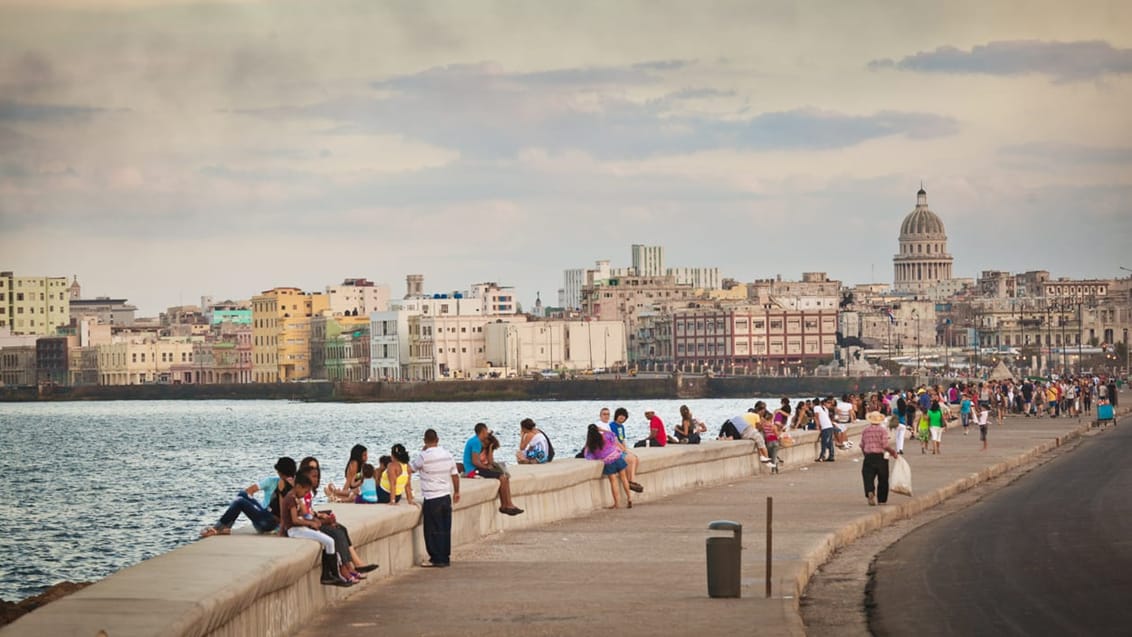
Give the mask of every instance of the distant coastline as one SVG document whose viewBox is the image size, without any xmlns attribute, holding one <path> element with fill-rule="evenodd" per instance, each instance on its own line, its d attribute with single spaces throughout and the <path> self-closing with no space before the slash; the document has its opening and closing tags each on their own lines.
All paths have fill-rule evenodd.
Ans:
<svg viewBox="0 0 1132 637">
<path fill-rule="evenodd" d="M 553 380 L 506 379 L 405 382 L 331 382 L 206 385 L 174 384 L 91 386 L 0 387 L 0 402 L 112 400 L 293 400 L 323 402 L 454 402 L 477 401 L 731 398 L 754 396 L 794 396 L 840 395 L 849 392 L 869 392 L 891 387 L 902 387 L 921 382 L 913 377 L 874 376 L 848 377 L 778 377 L 744 376 L 712 377 L 678 374 L 659 378 L 641 378 Z"/>
</svg>

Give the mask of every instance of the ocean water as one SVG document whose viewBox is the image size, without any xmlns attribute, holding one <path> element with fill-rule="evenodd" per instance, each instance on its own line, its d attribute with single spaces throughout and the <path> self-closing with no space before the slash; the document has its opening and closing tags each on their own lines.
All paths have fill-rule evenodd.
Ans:
<svg viewBox="0 0 1132 637">
<path fill-rule="evenodd" d="M 722 422 L 754 405 L 756 398 L 699 400 L 474 402 L 470 403 L 316 403 L 277 401 L 137 401 L 14 403 L 0 404 L 0 480 L 7 496 L 0 499 L 0 598 L 16 602 L 60 581 L 91 581 L 198 539 L 199 530 L 215 521 L 238 490 L 274 473 L 272 466 L 279 456 L 318 456 L 324 468 L 323 481 L 341 483 L 350 448 L 359 442 L 369 448 L 371 463 L 399 442 L 413 454 L 420 448 L 424 429 L 436 428 L 442 445 L 458 457 L 476 422 L 486 422 L 501 440 L 500 459 L 514 459 L 522 418 L 532 418 L 550 436 L 559 457 L 570 457 L 583 446 L 586 425 L 596 420 L 601 406 L 628 408 L 627 434 L 632 441 L 648 435 L 643 409 L 655 409 L 671 432 L 683 403 L 715 433 Z M 765 399 L 774 408 L 779 400 Z"/>
</svg>

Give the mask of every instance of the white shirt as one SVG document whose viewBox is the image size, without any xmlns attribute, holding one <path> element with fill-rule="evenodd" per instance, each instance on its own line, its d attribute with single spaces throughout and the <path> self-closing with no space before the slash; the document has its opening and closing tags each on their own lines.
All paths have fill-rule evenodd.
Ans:
<svg viewBox="0 0 1132 637">
<path fill-rule="evenodd" d="M 850 403 L 841 401 L 837 401 L 835 405 L 835 410 L 838 423 L 849 423 L 853 421 L 853 405 Z"/>
<path fill-rule="evenodd" d="M 457 475 L 456 463 L 450 453 L 439 446 L 425 449 L 409 463 L 413 472 L 419 475 L 419 484 L 423 499 L 428 500 L 447 496 L 452 494 L 452 475 Z"/>
<path fill-rule="evenodd" d="M 594 423 L 600 430 L 605 431 L 611 431 L 610 425 L 609 421 L 603 421 L 599 420 L 598 422 Z"/>
<path fill-rule="evenodd" d="M 824 430 L 833 427 L 833 425 L 830 419 L 828 411 L 824 405 L 818 405 L 814 407 L 814 415 L 819 425 L 820 429 Z"/>
</svg>

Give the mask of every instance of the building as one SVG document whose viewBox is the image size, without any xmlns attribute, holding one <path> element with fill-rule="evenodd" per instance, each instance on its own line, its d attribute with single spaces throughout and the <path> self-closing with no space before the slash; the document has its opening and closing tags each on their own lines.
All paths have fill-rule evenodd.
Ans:
<svg viewBox="0 0 1132 637">
<path fill-rule="evenodd" d="M 37 384 L 36 360 L 38 356 L 35 343 L 23 345 L 9 345 L 0 347 L 0 385 L 31 386 Z"/>
<path fill-rule="evenodd" d="M 11 333 L 17 335 L 54 335 L 57 328 L 66 325 L 70 322 L 69 285 L 65 277 L 30 277 L 16 276 L 10 271 L 0 272 L 0 329 L 9 328 Z"/>
<path fill-rule="evenodd" d="M 804 272 L 801 281 L 783 281 L 780 276 L 773 279 L 758 279 L 747 286 L 748 298 L 749 303 L 760 307 L 810 311 L 824 310 L 834 312 L 838 309 L 841 298 L 841 281 L 830 280 L 824 272 Z"/>
<path fill-rule="evenodd" d="M 753 305 L 692 307 L 672 312 L 674 364 L 679 368 L 697 369 L 706 368 L 724 371 L 736 370 L 765 372 L 811 361 L 824 361 L 833 357 L 837 344 L 837 310 L 804 311 L 766 308 Z"/>
<path fill-rule="evenodd" d="M 486 360 L 492 369 L 500 370 L 500 375 L 525 375 L 546 369 L 563 370 L 600 370 L 623 366 L 627 358 L 627 342 L 624 325 L 621 321 L 546 320 L 527 322 L 490 322 L 485 325 Z"/>
<path fill-rule="evenodd" d="M 952 278 L 952 257 L 947 251 L 947 238 L 944 225 L 938 216 L 928 208 L 926 191 L 922 188 L 917 192 L 917 203 L 913 211 L 907 215 L 902 224 L 899 237 L 899 252 L 893 259 L 895 277 L 894 292 L 910 294 L 923 293 L 940 282 Z"/>
<path fill-rule="evenodd" d="M 560 291 L 559 305 L 564 308 L 578 310 L 582 308 L 582 290 L 585 285 L 592 285 L 596 281 L 607 280 L 611 275 L 610 260 L 597 260 L 594 269 L 577 268 L 564 271 L 564 287 Z"/>
<path fill-rule="evenodd" d="M 370 376 L 371 340 L 370 334 L 371 320 L 369 316 L 357 316 L 353 315 L 333 316 L 325 314 L 311 318 L 311 378 L 317 380 L 342 381 L 366 381 Z"/>
<path fill-rule="evenodd" d="M 364 278 L 348 278 L 340 285 L 326 287 L 326 294 L 329 300 L 329 308 L 332 314 L 339 316 L 349 315 L 353 316 L 368 317 L 370 313 L 388 310 L 390 298 L 390 290 L 388 285 L 382 284 L 376 284 Z"/>
<path fill-rule="evenodd" d="M 722 281 L 719 268 L 713 267 L 681 267 L 679 268 L 668 268 L 666 274 L 674 279 L 677 284 L 684 285 L 690 285 L 695 288 L 707 290 L 722 290 Z"/>
<path fill-rule="evenodd" d="M 70 315 L 77 317 L 93 317 L 103 324 L 113 326 L 130 326 L 136 322 L 136 307 L 129 304 L 126 299 L 114 299 L 107 297 L 98 297 L 94 299 L 70 299 L 69 304 Z"/>
<path fill-rule="evenodd" d="M 605 280 L 596 280 L 583 287 L 582 306 L 584 315 L 597 320 L 630 321 L 630 332 L 634 329 L 631 323 L 643 312 L 656 312 L 666 307 L 686 305 L 687 301 L 696 298 L 695 290 L 691 285 L 677 284 L 673 278 L 668 276 L 651 277 L 635 276 L 613 276 Z"/>
<path fill-rule="evenodd" d="M 631 266 L 635 275 L 643 277 L 659 277 L 666 276 L 667 272 L 664 265 L 664 246 L 648 246 L 634 243 L 631 247 Z"/>
<path fill-rule="evenodd" d="M 122 340 L 98 347 L 100 385 L 125 385 L 179 382 L 182 379 L 174 379 L 172 370 L 175 365 L 194 362 L 194 343 L 192 339 L 184 338 L 145 338 L 141 339 Z"/>
<path fill-rule="evenodd" d="M 67 385 L 70 380 L 70 356 L 77 344 L 78 340 L 75 336 L 62 336 L 48 337 L 37 338 L 36 345 L 36 375 L 38 383 L 51 383 L 59 385 Z"/>
<path fill-rule="evenodd" d="M 328 309 L 328 297 L 321 293 L 306 293 L 295 287 L 276 287 L 252 298 L 253 356 L 253 382 L 282 382 L 306 379 L 310 377 L 310 341 L 311 319 Z"/>
</svg>

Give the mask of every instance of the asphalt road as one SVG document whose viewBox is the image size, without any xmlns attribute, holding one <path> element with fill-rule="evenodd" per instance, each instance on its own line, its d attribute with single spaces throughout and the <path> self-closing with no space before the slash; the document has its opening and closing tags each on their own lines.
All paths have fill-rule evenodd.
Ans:
<svg viewBox="0 0 1132 637">
<path fill-rule="evenodd" d="M 1118 427 L 1086 439 L 1078 448 L 1055 459 L 967 509 L 916 530 L 877 555 L 872 590 L 871 630 L 877 635 L 1132 635 L 1132 419 L 1125 418 Z"/>
</svg>

